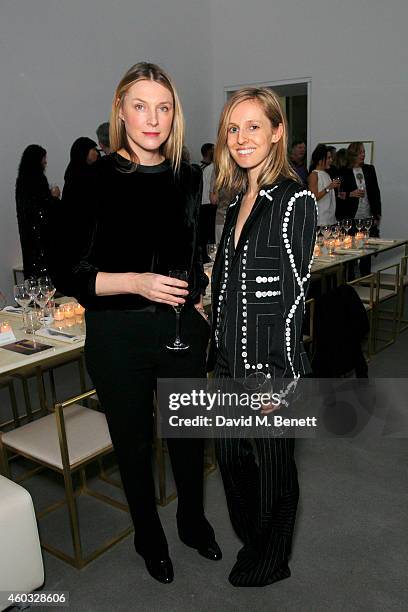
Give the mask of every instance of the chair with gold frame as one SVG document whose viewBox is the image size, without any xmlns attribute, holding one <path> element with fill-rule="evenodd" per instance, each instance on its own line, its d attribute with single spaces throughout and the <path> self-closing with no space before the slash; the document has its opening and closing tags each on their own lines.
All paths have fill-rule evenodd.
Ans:
<svg viewBox="0 0 408 612">
<path fill-rule="evenodd" d="M 404 319 L 405 301 L 405 294 L 408 287 L 408 255 L 404 255 L 401 259 L 400 264 L 400 270 L 399 279 L 397 279 L 395 274 L 390 274 L 384 273 L 382 276 L 382 286 L 393 290 L 399 282 L 398 295 L 398 317 L 397 332 L 398 334 L 408 329 L 408 320 Z M 381 319 L 389 320 L 393 318 L 393 313 L 388 311 L 381 311 Z"/>
<path fill-rule="evenodd" d="M 10 403 L 12 415 L 12 419 L 8 419 L 0 423 L 0 430 L 8 427 L 12 424 L 15 428 L 20 426 L 20 416 L 18 412 L 18 408 L 15 390 L 13 380 L 9 377 L 0 378 L 0 390 L 7 389 L 9 393 Z"/>
<path fill-rule="evenodd" d="M 374 314 L 375 304 L 374 300 L 375 292 L 375 274 L 369 274 L 371 275 L 364 276 L 348 282 L 347 285 L 352 286 L 359 296 L 368 316 L 369 322 L 369 333 L 367 345 L 367 358 L 370 358 L 374 351 L 375 324 L 374 319 Z"/>
<path fill-rule="evenodd" d="M 309 354 L 310 355 L 313 351 L 314 329 L 315 298 L 308 298 L 305 303 L 305 310 L 304 329 L 303 338 L 302 340 L 305 347 Z"/>
<path fill-rule="evenodd" d="M 134 529 L 131 525 L 107 541 L 103 545 L 86 556 L 83 553 L 80 534 L 77 498 L 80 494 L 86 494 L 128 513 L 127 505 L 89 488 L 87 482 L 85 469 L 88 464 L 112 452 L 113 448 L 105 415 L 99 412 L 83 406 L 78 403 L 89 398 L 96 392 L 92 390 L 55 405 L 55 413 L 49 414 L 7 433 L 0 433 L 0 470 L 6 477 L 10 478 L 8 459 L 8 452 L 15 453 L 41 466 L 23 475 L 18 481 L 23 481 L 47 467 L 63 476 L 65 488 L 65 499 L 58 501 L 36 515 L 39 519 L 67 504 L 74 555 L 70 555 L 58 548 L 45 542 L 41 542 L 42 547 L 50 553 L 78 569 L 82 568 L 129 534 Z M 73 475 L 79 471 L 80 486 L 74 491 Z"/>
</svg>

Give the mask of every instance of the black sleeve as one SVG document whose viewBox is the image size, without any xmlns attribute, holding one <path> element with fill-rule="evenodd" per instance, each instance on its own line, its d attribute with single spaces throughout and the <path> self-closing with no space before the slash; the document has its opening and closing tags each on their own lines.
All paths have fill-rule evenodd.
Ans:
<svg viewBox="0 0 408 612">
<path fill-rule="evenodd" d="M 295 380 L 299 377 L 301 368 L 302 330 L 304 311 L 304 305 L 310 280 L 310 272 L 313 256 L 317 218 L 316 198 L 309 190 L 302 190 L 295 193 L 289 198 L 282 211 L 283 215 L 280 228 L 280 273 L 281 307 L 282 317 L 276 343 L 275 354 L 269 355 L 269 369 L 275 372 L 275 377 Z M 286 395 L 288 386 L 283 385 L 282 394 Z"/>
<path fill-rule="evenodd" d="M 64 186 L 61 203 L 58 213 L 54 217 L 54 224 L 52 249 L 53 253 L 51 275 L 57 290 L 66 295 L 76 297 L 80 303 L 86 305 L 90 298 L 95 296 L 95 285 L 98 268 L 92 263 L 92 250 L 97 224 L 97 177 L 96 172 L 90 172 L 87 181 L 73 179 L 69 185 Z"/>
<path fill-rule="evenodd" d="M 367 167 L 369 170 L 369 183 L 367 191 L 369 190 L 368 197 L 371 211 L 374 217 L 377 219 L 381 216 L 381 196 L 376 173 L 374 165 L 368 165 Z"/>
</svg>

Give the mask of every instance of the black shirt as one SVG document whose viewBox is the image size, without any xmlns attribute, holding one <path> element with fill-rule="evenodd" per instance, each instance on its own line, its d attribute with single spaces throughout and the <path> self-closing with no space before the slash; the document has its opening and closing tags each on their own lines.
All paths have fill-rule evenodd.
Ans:
<svg viewBox="0 0 408 612">
<path fill-rule="evenodd" d="M 87 308 L 93 310 L 118 309 L 140 309 L 152 303 L 138 295 L 96 296 L 95 291 L 95 280 L 98 272 L 151 272 L 168 275 L 170 269 L 183 269 L 189 272 L 189 301 L 197 301 L 206 281 L 198 255 L 195 236 L 200 191 L 187 164 L 183 164 L 179 173 L 175 174 L 168 161 L 155 166 L 135 165 L 114 152 L 95 163 L 92 178 L 88 185 L 82 186 L 89 206 L 84 210 L 76 209 L 75 203 L 63 198 L 64 215 L 74 215 L 74 220 L 61 220 L 60 226 L 64 228 L 63 251 L 57 259 L 54 276 L 58 289 L 69 295 L 73 295 Z"/>
</svg>

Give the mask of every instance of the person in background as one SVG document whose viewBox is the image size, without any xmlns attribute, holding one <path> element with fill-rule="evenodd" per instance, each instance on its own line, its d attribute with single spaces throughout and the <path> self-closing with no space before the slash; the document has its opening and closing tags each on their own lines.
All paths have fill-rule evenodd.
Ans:
<svg viewBox="0 0 408 612">
<path fill-rule="evenodd" d="M 299 177 L 303 185 L 307 186 L 307 182 L 308 174 L 307 169 L 305 161 L 306 151 L 306 143 L 302 140 L 295 140 L 292 144 L 291 151 L 289 157 L 290 162 L 292 167 Z"/>
<path fill-rule="evenodd" d="M 213 161 L 214 145 L 211 143 L 205 143 L 201 149 L 203 159 L 201 163 L 203 182 L 199 221 L 199 242 L 203 256 L 203 260 L 205 263 L 211 260 L 207 253 L 207 245 L 216 243 L 215 233 L 215 229 L 217 206 L 217 196 L 214 190 L 214 168 Z"/>
<path fill-rule="evenodd" d="M 70 161 L 66 169 L 64 176 L 64 185 L 62 193 L 62 197 L 63 209 L 78 210 L 81 215 L 81 223 L 77 223 L 76 234 L 79 245 L 86 244 L 88 237 L 81 235 L 89 230 L 89 218 L 92 214 L 91 205 L 93 198 L 91 191 L 91 186 L 92 168 L 96 161 L 101 158 L 97 148 L 97 143 L 88 137 L 79 137 L 73 144 L 70 151 Z"/>
<path fill-rule="evenodd" d="M 109 155 L 111 151 L 110 149 L 109 132 L 109 122 L 104 122 L 97 127 L 96 133 L 99 145 L 100 148 L 104 155 Z"/>
<path fill-rule="evenodd" d="M 152 466 L 153 402 L 159 378 L 204 378 L 206 353 L 210 331 L 202 303 L 202 296 L 208 282 L 198 253 L 196 235 L 200 196 L 191 166 L 181 161 L 184 127 L 184 119 L 178 94 L 169 76 L 156 64 L 141 62 L 131 67 L 120 80 L 113 98 L 110 125 L 111 154 L 102 158 L 93 165 L 90 180 L 88 209 L 94 212 L 87 220 L 90 229 L 81 232 L 82 245 L 75 234 L 79 218 L 74 212 L 72 222 L 64 225 L 65 244 L 72 245 L 68 250 L 69 259 L 64 260 L 56 271 L 55 284 L 67 295 L 74 295 L 86 310 L 86 335 L 85 356 L 88 370 L 105 412 L 135 530 L 134 540 L 135 550 L 143 559 L 150 576 L 165 585 L 173 581 L 173 567 L 166 538 L 156 505 Z M 203 501 L 204 441 L 200 439 L 174 438 L 166 440 L 178 496 L 176 520 L 180 540 L 207 559 L 215 561 L 223 557 L 212 528 L 204 515 Z M 188 348 L 173 351 L 176 320 L 175 308 L 182 306 L 181 335 Z M 72 194 L 83 189 L 84 179 L 78 174 Z M 179 271 L 184 271 L 188 281 L 178 278 Z M 75 199 L 68 210 L 74 210 Z"/>
<path fill-rule="evenodd" d="M 336 180 L 332 180 L 328 172 L 331 165 L 332 159 L 331 154 L 327 146 L 323 144 L 319 144 L 312 153 L 312 156 L 308 180 L 309 188 L 316 198 L 318 211 L 318 226 L 333 225 L 336 223 L 336 201 L 335 190 L 340 186 L 340 181 Z"/>
<path fill-rule="evenodd" d="M 213 331 L 208 368 L 214 365 L 214 376 L 223 384 L 239 385 L 239 389 L 258 381 L 270 382 L 284 400 L 300 376 L 311 371 L 301 342 L 304 305 L 309 283 L 316 227 L 316 205 L 314 196 L 301 185 L 287 158 L 287 126 L 278 96 L 268 88 L 249 88 L 235 92 L 225 105 L 220 118 L 215 156 L 217 193 L 223 189 L 236 195 L 228 208 L 223 235 L 212 271 Z M 293 438 L 267 436 L 256 438 L 257 460 L 250 440 L 232 432 L 226 436 L 215 440 L 218 460 L 224 485 L 231 522 L 243 545 L 229 576 L 230 583 L 237 587 L 265 586 L 290 576 L 289 561 L 299 493 Z M 262 414 L 273 412 L 273 406 L 268 404 L 262 407 Z M 237 382 L 237 378 L 246 380 L 242 386 Z"/>
<path fill-rule="evenodd" d="M 54 186 L 50 189 L 45 173 L 47 162 L 47 151 L 42 147 L 32 143 L 24 150 L 19 166 L 15 192 L 17 212 L 17 217 L 23 260 L 24 277 L 27 279 L 32 277 L 37 278 L 48 275 L 50 266 L 50 245 L 52 230 L 53 218 L 59 203 L 60 193 L 58 186 Z"/>
<path fill-rule="evenodd" d="M 330 153 L 332 162 L 328 171 L 329 176 L 333 179 L 335 179 L 338 175 L 337 167 L 335 165 L 335 161 L 336 151 L 337 153 L 336 147 L 332 146 L 327 146 L 329 154 Z"/>
<path fill-rule="evenodd" d="M 200 166 L 202 170 L 207 166 L 213 162 L 214 148 L 214 144 L 212 143 L 204 143 L 201 148 L 201 152 L 202 158 L 200 165 Z"/>
<path fill-rule="evenodd" d="M 347 149 L 348 166 L 343 170 L 342 179 L 342 185 L 341 189 L 344 194 L 344 199 L 338 201 L 338 215 L 340 219 L 348 218 L 353 219 L 365 219 L 372 218 L 372 223 L 369 231 L 370 237 L 379 237 L 379 228 L 381 220 L 381 196 L 376 173 L 374 165 L 365 164 L 365 150 L 363 142 L 352 142 Z M 360 274 L 364 276 L 370 273 L 371 269 L 371 255 L 359 259 L 359 264 Z M 355 233 L 357 227 L 353 227 L 351 233 Z"/>
<path fill-rule="evenodd" d="M 379 235 L 379 227 L 381 219 L 381 196 L 376 173 L 374 165 L 365 164 L 365 150 L 363 142 L 353 142 L 348 146 L 347 153 L 347 166 L 343 171 L 342 189 L 345 193 L 345 198 L 339 212 L 341 218 L 349 218 L 353 219 L 373 217 L 374 222 L 369 235 L 375 236 Z"/>
</svg>

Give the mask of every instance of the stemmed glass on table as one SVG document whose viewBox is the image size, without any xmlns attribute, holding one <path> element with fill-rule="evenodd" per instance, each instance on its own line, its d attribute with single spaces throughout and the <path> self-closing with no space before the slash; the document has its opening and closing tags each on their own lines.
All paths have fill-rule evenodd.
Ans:
<svg viewBox="0 0 408 612">
<path fill-rule="evenodd" d="M 45 309 L 47 305 L 52 299 L 56 291 L 56 289 L 53 284 L 49 276 L 45 276 L 38 279 L 38 283 L 40 290 L 39 295 L 44 296 L 46 299 L 45 303 L 42 309 L 41 319 L 45 319 Z M 37 303 L 41 306 L 39 303 L 37 297 Z"/>
<path fill-rule="evenodd" d="M 173 307 L 176 314 L 176 322 L 175 339 L 173 344 L 166 345 L 166 348 L 176 351 L 180 351 L 189 349 L 189 345 L 181 341 L 180 334 L 180 317 L 183 304 L 178 304 Z M 188 272 L 185 270 L 176 270 L 170 270 L 168 275 L 171 277 L 188 282 Z"/>
<path fill-rule="evenodd" d="M 26 318 L 28 310 L 28 307 L 32 299 L 31 295 L 26 284 L 27 283 L 21 283 L 14 285 L 13 291 L 15 300 L 17 304 L 23 308 L 22 317 L 23 321 L 23 325 L 22 329 L 26 330 Z"/>
<path fill-rule="evenodd" d="M 352 227 L 352 220 L 349 218 L 345 218 L 347 219 L 343 219 L 341 223 L 342 223 L 342 227 L 343 227 L 347 235 L 349 231 Z"/>
</svg>

